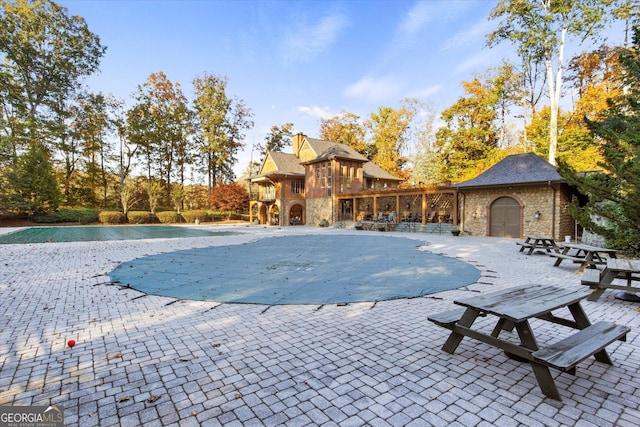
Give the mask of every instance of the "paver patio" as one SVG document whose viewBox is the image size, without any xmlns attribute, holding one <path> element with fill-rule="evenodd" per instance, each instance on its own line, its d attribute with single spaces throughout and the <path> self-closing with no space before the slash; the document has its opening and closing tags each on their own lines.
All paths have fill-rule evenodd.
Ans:
<svg viewBox="0 0 640 427">
<path fill-rule="evenodd" d="M 223 304 L 150 296 L 109 283 L 108 273 L 122 262 L 151 254 L 214 245 L 247 243 L 263 236 L 330 233 L 362 235 L 363 231 L 294 227 L 233 226 L 211 228 L 238 231 L 239 235 L 151 240 L 0 245 L 0 405 L 62 405 L 69 426 L 323 425 L 550 426 L 634 426 L 640 424 L 640 357 L 638 332 L 640 304 L 618 301 L 610 290 L 597 301 L 582 304 L 591 321 L 606 320 L 632 326 L 627 342 L 617 342 L 608 347 L 614 366 L 608 366 L 590 359 L 580 364 L 576 376 L 552 371 L 564 400 L 560 402 L 543 397 L 529 366 L 510 359 L 494 348 L 466 338 L 453 356 L 440 350 L 449 332 L 426 320 L 429 314 L 451 308 L 456 298 L 534 282 L 580 288 L 580 279 L 572 265 L 553 267 L 553 259 L 542 255 L 523 256 L 512 239 L 444 235 L 387 233 L 414 238 L 434 252 L 465 260 L 483 272 L 478 282 L 467 287 L 411 299 L 341 305 L 285 305 Z M 558 327 L 540 322 L 539 338 L 545 339 L 544 331 Z M 78 341 L 73 349 L 64 345 L 69 338 Z M 12 230 L 0 227 L 1 234 Z"/>
</svg>

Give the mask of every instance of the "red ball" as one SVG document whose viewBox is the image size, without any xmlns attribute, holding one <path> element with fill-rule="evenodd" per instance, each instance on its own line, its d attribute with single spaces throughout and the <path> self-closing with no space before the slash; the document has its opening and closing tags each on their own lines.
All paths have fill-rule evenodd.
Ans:
<svg viewBox="0 0 640 427">
<path fill-rule="evenodd" d="M 76 341 L 72 339 L 73 340 L 69 340 L 67 343 L 68 346 L 70 347 L 74 347 L 76 343 Z"/>
</svg>

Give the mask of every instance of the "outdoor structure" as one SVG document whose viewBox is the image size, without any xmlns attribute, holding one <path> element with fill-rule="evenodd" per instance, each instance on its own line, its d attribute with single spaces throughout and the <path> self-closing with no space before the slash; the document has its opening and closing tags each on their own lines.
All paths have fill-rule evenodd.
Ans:
<svg viewBox="0 0 640 427">
<path fill-rule="evenodd" d="M 476 178 L 453 185 L 458 193 L 463 231 L 475 235 L 522 238 L 526 235 L 543 235 L 562 240 L 566 236 L 577 237 L 576 223 L 569 213 L 568 208 L 572 195 L 572 190 L 558 173 L 555 167 L 534 153 L 508 156 Z"/>
<path fill-rule="evenodd" d="M 457 223 L 457 201 L 455 190 L 417 187 L 401 188 L 400 184 L 403 180 L 390 174 L 347 145 L 308 137 L 301 133 L 293 136 L 292 153 L 268 152 L 258 175 L 250 178 L 251 183 L 258 186 L 257 194 L 252 194 L 250 221 L 256 220 L 261 224 L 282 225 L 329 225 L 339 221 L 378 220 L 383 218 L 390 223 L 398 223 L 402 221 Z"/>
</svg>

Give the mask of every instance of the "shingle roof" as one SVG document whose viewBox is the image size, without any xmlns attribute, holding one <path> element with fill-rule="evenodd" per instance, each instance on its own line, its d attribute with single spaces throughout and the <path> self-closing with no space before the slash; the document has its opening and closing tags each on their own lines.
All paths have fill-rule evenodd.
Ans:
<svg viewBox="0 0 640 427">
<path fill-rule="evenodd" d="M 277 169 L 275 170 L 254 176 L 253 179 L 272 176 L 292 175 L 305 176 L 304 164 L 310 164 L 321 161 L 336 159 L 350 160 L 364 163 L 363 164 L 364 177 L 373 178 L 402 181 L 403 179 L 393 176 L 352 148 L 344 144 L 323 140 L 305 137 L 307 142 L 318 155 L 310 161 L 301 163 L 299 158 L 295 155 L 274 151 L 268 152 Z"/>
<path fill-rule="evenodd" d="M 367 158 L 352 148 L 347 145 L 339 143 L 306 137 L 306 140 L 318 156 L 306 163 L 310 163 L 337 158 L 351 160 L 364 162 L 368 162 Z"/>
<path fill-rule="evenodd" d="M 304 166 L 300 162 L 296 155 L 276 151 L 272 151 L 268 154 L 276 165 L 276 169 L 268 172 L 253 176 L 252 179 L 271 176 L 293 175 L 304 176 L 305 172 Z"/>
<path fill-rule="evenodd" d="M 524 154 L 512 155 L 505 158 L 477 177 L 451 186 L 455 188 L 462 188 L 490 186 L 528 184 L 546 182 L 564 182 L 563 178 L 558 173 L 556 167 L 551 164 L 534 153 L 526 153 Z"/>
<path fill-rule="evenodd" d="M 395 176 L 391 174 L 384 170 L 374 162 L 369 161 L 363 165 L 363 173 L 366 178 L 376 178 L 380 179 L 389 180 L 403 181 L 403 179 Z"/>
</svg>

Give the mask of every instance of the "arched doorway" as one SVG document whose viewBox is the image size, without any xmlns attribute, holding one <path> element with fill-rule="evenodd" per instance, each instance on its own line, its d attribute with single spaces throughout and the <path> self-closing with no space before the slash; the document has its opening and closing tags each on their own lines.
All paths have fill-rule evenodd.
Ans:
<svg viewBox="0 0 640 427">
<path fill-rule="evenodd" d="M 270 224 L 273 225 L 280 225 L 280 215 L 279 208 L 276 204 L 271 207 L 270 218 Z"/>
<path fill-rule="evenodd" d="M 517 238 L 521 237 L 522 224 L 521 223 L 521 207 L 519 202 L 511 197 L 505 196 L 495 199 L 490 207 L 490 231 L 489 235 L 495 237 L 510 237 Z"/>
<path fill-rule="evenodd" d="M 298 204 L 294 204 L 290 209 L 289 215 L 290 221 L 290 225 L 304 225 L 303 209 L 301 205 Z"/>
</svg>

